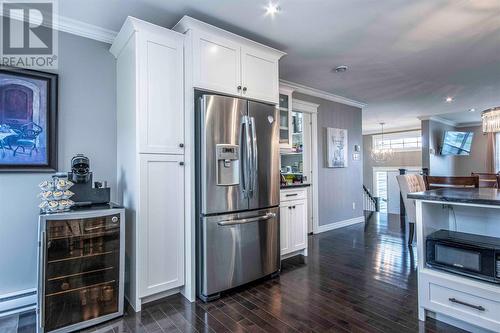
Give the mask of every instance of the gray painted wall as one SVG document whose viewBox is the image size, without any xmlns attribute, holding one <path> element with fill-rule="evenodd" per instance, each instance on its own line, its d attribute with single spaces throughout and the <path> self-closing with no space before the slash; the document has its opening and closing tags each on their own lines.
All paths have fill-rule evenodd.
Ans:
<svg viewBox="0 0 500 333">
<path fill-rule="evenodd" d="M 429 167 L 431 175 L 442 176 L 468 176 L 473 172 L 487 172 L 486 156 L 487 154 L 487 136 L 483 134 L 481 126 L 463 127 L 456 127 L 433 120 L 424 120 L 422 123 L 422 146 L 423 144 L 422 157 L 423 167 Z M 474 136 L 471 151 L 471 155 L 467 156 L 445 156 L 439 155 L 439 150 L 445 130 L 468 131 L 474 131 Z M 434 155 L 429 151 L 434 148 Z"/>
<path fill-rule="evenodd" d="M 471 172 L 488 172 L 487 159 L 487 147 L 488 139 L 487 135 L 483 134 L 482 126 L 474 126 L 470 127 L 458 127 L 457 130 L 460 131 L 470 131 L 474 133 L 471 150 L 471 155 L 467 156 L 456 156 L 450 158 L 455 158 L 455 169 L 454 174 L 457 176 L 470 176 Z"/>
<path fill-rule="evenodd" d="M 430 174 L 436 176 L 446 176 L 453 175 L 455 171 L 455 166 L 456 158 L 449 156 L 443 156 L 439 154 L 440 147 L 443 137 L 445 131 L 450 130 L 455 130 L 455 127 L 432 120 L 424 120 L 422 123 L 422 157 L 423 167 L 426 167 L 430 169 Z"/>
<path fill-rule="evenodd" d="M 363 216 L 362 196 L 363 156 L 357 161 L 352 161 L 352 154 L 354 150 L 354 145 L 362 145 L 362 109 L 298 93 L 294 93 L 293 98 L 319 104 L 318 113 L 318 150 L 319 182 L 318 186 L 319 194 L 318 207 L 319 205 L 319 225 L 321 226 Z M 348 129 L 348 150 L 349 162 L 347 168 L 325 168 L 326 144 L 326 128 L 329 127 Z M 354 201 L 356 208 L 351 208 Z"/>
<path fill-rule="evenodd" d="M 421 151 L 401 152 L 395 153 L 393 158 L 389 161 L 376 163 L 370 156 L 372 148 L 372 139 L 373 135 L 363 135 L 363 153 L 364 157 L 363 170 L 363 183 L 373 194 L 373 167 L 406 167 L 422 166 L 422 155 Z"/>
<path fill-rule="evenodd" d="M 59 170 L 64 171 L 69 170 L 71 157 L 77 153 L 83 153 L 90 157 L 95 180 L 108 180 L 114 194 L 116 188 L 116 127 L 115 60 L 108 50 L 110 45 L 65 33 L 59 33 L 59 69 L 55 72 L 59 74 L 59 134 L 58 160 Z M 30 288 L 36 288 L 37 225 L 38 209 L 38 183 L 51 176 L 46 173 L 0 173 L 0 295 Z"/>
</svg>

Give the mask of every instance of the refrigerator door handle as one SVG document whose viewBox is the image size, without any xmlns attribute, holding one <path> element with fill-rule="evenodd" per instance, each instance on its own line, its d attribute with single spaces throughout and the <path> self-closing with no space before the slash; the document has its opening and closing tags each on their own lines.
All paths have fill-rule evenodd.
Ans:
<svg viewBox="0 0 500 333">
<path fill-rule="evenodd" d="M 249 121 L 248 116 L 242 116 L 242 123 L 243 131 L 241 131 L 241 144 L 242 148 L 241 151 L 242 165 L 242 169 L 243 183 L 242 181 L 243 188 L 243 192 L 244 198 L 248 198 L 250 189 L 250 159 L 251 153 L 250 148 L 251 146 L 249 130 Z M 245 133 L 243 137 L 243 132 Z"/>
<path fill-rule="evenodd" d="M 255 217 L 241 219 L 233 220 L 226 220 L 218 222 L 218 225 L 222 226 L 226 226 L 242 224 L 250 223 L 260 221 L 268 220 L 276 217 L 276 213 L 269 212 L 264 215 L 259 216 Z"/>
<path fill-rule="evenodd" d="M 251 137 L 252 149 L 252 165 L 251 170 L 252 174 L 251 181 L 250 196 L 253 197 L 254 190 L 255 192 L 258 175 L 257 168 L 258 170 L 258 159 L 257 140 L 255 124 L 255 119 L 254 117 L 250 117 L 251 133 L 252 139 Z"/>
</svg>

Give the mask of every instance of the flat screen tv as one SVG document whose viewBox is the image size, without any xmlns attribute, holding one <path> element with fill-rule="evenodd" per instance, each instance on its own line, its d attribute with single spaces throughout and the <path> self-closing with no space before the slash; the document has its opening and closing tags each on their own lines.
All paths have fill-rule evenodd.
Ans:
<svg viewBox="0 0 500 333">
<path fill-rule="evenodd" d="M 472 142 L 474 133 L 472 132 L 448 131 L 446 131 L 444 135 L 441 151 L 441 155 L 470 155 Z"/>
</svg>

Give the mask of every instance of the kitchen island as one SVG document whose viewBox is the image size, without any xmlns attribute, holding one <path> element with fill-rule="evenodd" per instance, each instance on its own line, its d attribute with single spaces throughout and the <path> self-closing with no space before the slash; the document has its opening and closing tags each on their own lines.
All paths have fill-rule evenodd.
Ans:
<svg viewBox="0 0 500 333">
<path fill-rule="evenodd" d="M 453 253 L 459 257 L 451 259 L 450 269 L 446 270 L 428 261 L 430 254 L 438 251 L 429 241 L 429 249 L 426 243 L 437 231 L 442 230 L 449 234 L 466 236 L 475 239 L 483 239 L 482 236 L 491 237 L 490 240 L 500 240 L 500 190 L 488 188 L 443 188 L 435 190 L 408 194 L 408 198 L 415 199 L 417 214 L 416 225 L 418 257 L 418 299 L 419 319 L 423 321 L 429 316 L 467 330 L 475 332 L 500 332 L 500 284 L 478 278 L 471 267 L 465 275 L 459 271 L 467 271 L 462 265 L 454 264 L 453 260 L 463 260 L 464 255 L 470 256 L 470 260 L 465 264 L 473 266 L 477 260 L 477 267 L 481 266 L 481 257 L 478 252 L 457 250 Z"/>
</svg>

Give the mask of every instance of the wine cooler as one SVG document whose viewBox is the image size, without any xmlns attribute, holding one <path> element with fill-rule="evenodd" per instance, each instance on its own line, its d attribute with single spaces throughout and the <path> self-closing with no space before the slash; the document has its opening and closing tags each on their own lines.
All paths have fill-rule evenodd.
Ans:
<svg viewBox="0 0 500 333">
<path fill-rule="evenodd" d="M 39 215 L 39 262 L 37 322 L 39 332 L 69 332 L 96 324 L 119 316 L 123 315 L 124 288 L 124 209 L 104 206 L 108 208 L 90 208 L 64 213 Z"/>
</svg>

